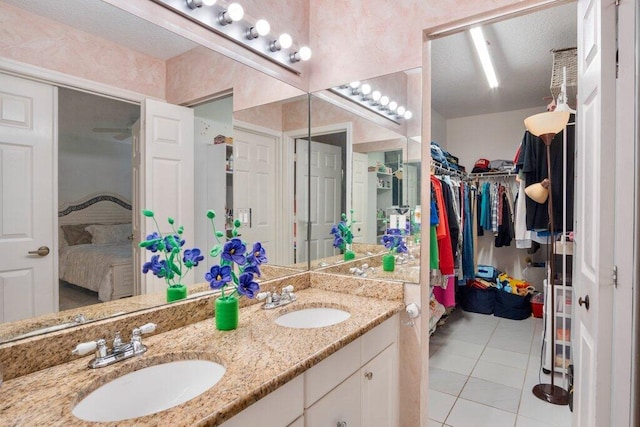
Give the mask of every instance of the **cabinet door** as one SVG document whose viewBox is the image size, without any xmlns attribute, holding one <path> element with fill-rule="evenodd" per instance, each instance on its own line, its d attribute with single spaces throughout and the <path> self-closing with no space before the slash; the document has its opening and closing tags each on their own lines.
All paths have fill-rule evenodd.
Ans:
<svg viewBox="0 0 640 427">
<path fill-rule="evenodd" d="M 361 408 L 360 373 L 358 371 L 321 399 L 308 409 L 305 413 L 305 427 L 324 427 L 341 425 L 347 427 L 359 427 L 366 424 L 361 424 Z"/>
<path fill-rule="evenodd" d="M 397 345 L 393 343 L 360 370 L 360 375 L 362 399 L 362 425 L 369 427 L 393 427 L 398 425 L 398 371 L 397 362 L 398 356 Z"/>
</svg>

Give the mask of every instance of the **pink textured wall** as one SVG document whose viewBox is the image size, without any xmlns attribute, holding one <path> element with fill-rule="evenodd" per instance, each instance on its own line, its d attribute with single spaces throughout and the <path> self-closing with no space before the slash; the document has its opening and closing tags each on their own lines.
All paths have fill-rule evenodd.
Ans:
<svg viewBox="0 0 640 427">
<path fill-rule="evenodd" d="M 92 35 L 27 12 L 26 11 L 0 2 L 0 57 L 6 58 L 133 91 L 153 97 L 164 98 L 165 65 L 163 61 L 134 51 Z"/>
<path fill-rule="evenodd" d="M 416 1 L 406 0 L 391 2 L 384 0 L 327 0 L 310 3 L 310 46 L 314 50 L 313 67 L 310 84 L 310 90 L 315 91 L 337 85 L 347 81 L 358 80 L 422 66 L 422 30 L 499 8 L 511 6 L 521 6 L 529 4 L 542 4 L 543 0 L 434 0 Z"/>
<path fill-rule="evenodd" d="M 198 47 L 183 54 L 168 60 L 166 65 L 167 75 L 166 85 L 167 101 L 176 104 L 181 104 L 205 98 L 209 98 L 213 95 L 233 89 L 233 110 L 236 111 L 281 100 L 298 96 L 305 93 L 301 90 L 282 82 L 254 69 L 204 47 Z"/>
</svg>

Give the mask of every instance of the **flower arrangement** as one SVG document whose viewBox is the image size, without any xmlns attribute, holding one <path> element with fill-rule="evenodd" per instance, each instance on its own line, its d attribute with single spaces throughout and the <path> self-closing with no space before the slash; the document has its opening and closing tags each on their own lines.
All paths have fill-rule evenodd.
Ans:
<svg viewBox="0 0 640 427">
<path fill-rule="evenodd" d="M 404 240 L 404 234 L 402 229 L 396 228 L 388 228 L 386 234 L 382 238 L 382 242 L 385 247 L 389 250 L 389 253 L 406 253 L 407 249 L 406 244 Z"/>
<path fill-rule="evenodd" d="M 408 252 L 405 241 L 404 242 L 403 230 L 398 228 L 388 228 L 386 233 L 382 238 L 382 243 L 389 252 L 382 257 L 383 269 L 385 271 L 394 271 L 395 267 L 395 253 L 404 253 Z"/>
<path fill-rule="evenodd" d="M 168 286 L 167 295 L 167 300 L 171 301 L 186 297 L 186 287 L 182 284 L 182 280 L 190 270 L 205 259 L 199 248 L 182 249 L 185 244 L 185 240 L 181 238 L 184 231 L 182 226 L 175 228 L 174 219 L 170 217 L 166 220 L 171 226 L 173 233 L 164 236 L 161 232 L 153 211 L 145 209 L 141 213 L 146 217 L 153 219 L 156 231 L 147 236 L 145 241 L 139 242 L 139 246 L 153 253 L 150 260 L 143 264 L 142 271 L 145 275 L 150 272 L 157 277 L 164 279 Z"/>
<path fill-rule="evenodd" d="M 254 242 L 251 251 L 247 252 L 247 245 L 238 237 L 238 230 L 241 224 L 237 219 L 233 221 L 232 238 L 223 244 L 220 240 L 225 234 L 221 231 L 216 231 L 214 222 L 215 214 L 214 210 L 208 210 L 207 215 L 211 222 L 214 234 L 218 243 L 210 251 L 210 256 L 215 257 L 220 256 L 220 263 L 211 267 L 209 272 L 205 273 L 205 279 L 212 289 L 222 289 L 222 297 L 241 295 L 253 298 L 259 289 L 258 283 L 254 281 L 255 276 L 261 277 L 259 266 L 267 262 L 266 251 L 260 242 Z M 225 291 L 228 286 L 234 288 L 229 295 L 225 295 Z"/>
<path fill-rule="evenodd" d="M 355 258 L 355 253 L 351 249 L 351 245 L 353 241 L 353 235 L 351 229 L 352 225 L 356 222 L 353 219 L 353 208 L 350 211 L 351 218 L 347 219 L 347 215 L 344 213 L 341 214 L 341 220 L 338 224 L 334 224 L 331 229 L 330 234 L 334 234 L 334 239 L 333 246 L 340 249 L 343 252 L 345 261 Z"/>
</svg>

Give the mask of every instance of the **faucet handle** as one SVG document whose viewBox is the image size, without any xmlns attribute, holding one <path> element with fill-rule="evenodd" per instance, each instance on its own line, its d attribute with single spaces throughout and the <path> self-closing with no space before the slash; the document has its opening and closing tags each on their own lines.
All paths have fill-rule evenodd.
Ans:
<svg viewBox="0 0 640 427">
<path fill-rule="evenodd" d="M 144 334 L 151 333 L 155 331 L 157 325 L 153 323 L 148 323 L 144 325 L 143 325 L 138 328 L 141 334 Z"/>
<path fill-rule="evenodd" d="M 294 287 L 293 285 L 289 285 L 282 288 L 282 293 L 290 293 L 294 291 Z"/>
<path fill-rule="evenodd" d="M 72 350 L 72 354 L 75 355 L 82 356 L 96 350 L 97 346 L 97 341 L 89 341 L 91 342 L 86 342 L 78 344 L 74 350 Z"/>
<path fill-rule="evenodd" d="M 257 300 L 262 300 L 266 299 L 270 296 L 270 292 L 261 292 L 256 295 Z"/>
</svg>

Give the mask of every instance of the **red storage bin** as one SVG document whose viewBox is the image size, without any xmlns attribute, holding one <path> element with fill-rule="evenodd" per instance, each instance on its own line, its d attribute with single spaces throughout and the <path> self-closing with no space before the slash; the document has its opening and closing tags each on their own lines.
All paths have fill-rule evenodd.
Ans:
<svg viewBox="0 0 640 427">
<path fill-rule="evenodd" d="M 532 313 L 534 317 L 539 318 L 543 318 L 544 296 L 544 294 L 540 293 L 535 295 L 531 298 L 531 303 Z"/>
</svg>

